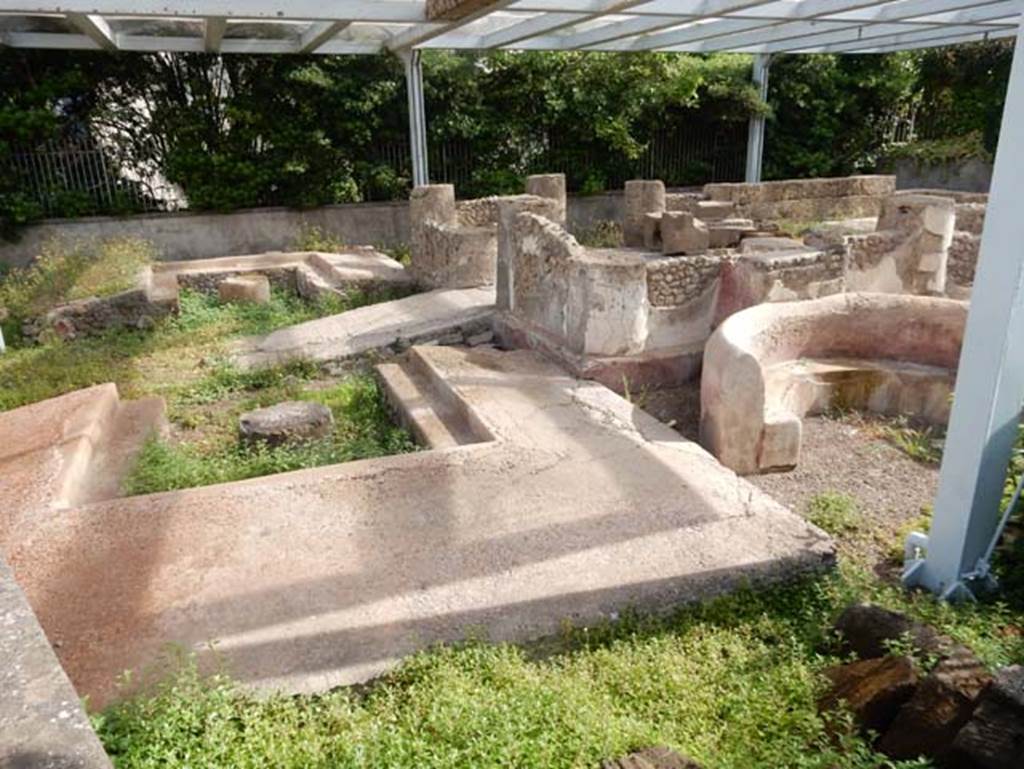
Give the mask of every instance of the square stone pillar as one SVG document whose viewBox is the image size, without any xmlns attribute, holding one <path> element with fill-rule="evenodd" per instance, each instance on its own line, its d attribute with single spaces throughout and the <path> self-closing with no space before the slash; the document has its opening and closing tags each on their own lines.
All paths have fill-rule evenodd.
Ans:
<svg viewBox="0 0 1024 769">
<path fill-rule="evenodd" d="M 567 204 L 566 179 L 564 174 L 546 174 L 542 175 L 532 175 L 527 178 L 525 189 L 527 194 L 558 201 L 558 208 L 556 217 L 548 217 L 564 227 L 567 222 Z"/>
<path fill-rule="evenodd" d="M 538 215 L 560 224 L 559 218 L 564 216 L 564 207 L 554 198 L 524 195 L 502 198 L 497 201 L 498 217 L 498 238 L 496 288 L 496 307 L 499 312 L 513 310 L 514 261 L 513 244 L 513 230 L 517 215 L 526 212 Z"/>
<path fill-rule="evenodd" d="M 664 183 L 660 181 L 634 180 L 625 182 L 625 217 L 623 225 L 624 245 L 631 247 L 643 247 L 644 241 L 645 214 L 653 213 L 664 213 L 666 204 L 666 195 Z"/>
</svg>

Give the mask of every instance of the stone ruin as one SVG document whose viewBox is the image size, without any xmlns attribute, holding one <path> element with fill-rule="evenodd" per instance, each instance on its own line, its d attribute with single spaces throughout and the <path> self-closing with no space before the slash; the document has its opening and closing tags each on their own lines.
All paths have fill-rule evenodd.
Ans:
<svg viewBox="0 0 1024 769">
<path fill-rule="evenodd" d="M 339 296 L 353 289 L 371 292 L 387 289 L 399 293 L 412 291 L 413 282 L 400 263 L 371 247 L 354 246 L 340 253 L 300 252 L 270 252 L 262 254 L 182 261 L 158 262 L 141 270 L 134 288 L 107 297 L 91 297 L 54 308 L 44 316 L 26 322 L 22 331 L 27 338 L 39 340 L 49 331 L 64 339 L 93 335 L 117 328 L 149 329 L 157 320 L 177 312 L 180 288 L 219 296 L 224 301 L 248 301 L 264 303 L 270 300 L 270 286 L 312 301 L 331 295 Z"/>
<path fill-rule="evenodd" d="M 416 188 L 410 196 L 412 275 L 421 287 L 430 289 L 443 288 L 462 288 L 495 284 L 498 267 L 498 231 L 501 205 L 509 203 L 549 216 L 564 226 L 567 208 L 565 180 L 563 175 L 530 176 L 526 182 L 526 194 L 517 196 L 497 196 L 456 202 L 454 186 L 450 185 L 429 185 Z"/>
<path fill-rule="evenodd" d="M 108 767 L 78 708 L 64 669 L 79 693 L 102 705 L 117 697 L 116 675 L 151 664 L 170 640 L 203 654 L 212 641 L 245 685 L 302 693 L 367 680 L 427 644 L 460 640 L 482 626 L 494 640 L 523 641 L 556 633 L 566 619 L 599 622 L 624 605 L 653 610 L 721 593 L 749 580 L 767 581 L 831 566 L 835 548 L 826 536 L 733 473 L 790 467 L 798 460 L 801 418 L 839 397 L 858 406 L 945 418 L 966 308 L 954 299 L 969 292 L 984 213 L 983 200 L 923 191 L 896 193 L 892 176 L 708 186 L 700 193 L 668 193 L 658 181 L 626 184 L 623 248 L 586 248 L 568 232 L 564 178 L 531 177 L 525 194 L 457 203 L 451 186 L 422 187 L 412 193 L 412 263 L 408 270 L 367 248 L 343 255 L 293 254 L 157 265 L 142 290 L 147 302 L 175 302 L 180 285 L 214 293 L 225 279 L 253 273 L 311 298 L 353 285 L 424 287 L 427 292 L 280 330 L 259 341 L 253 365 L 272 365 L 300 354 L 320 363 L 367 352 L 405 352 L 377 368 L 385 394 L 425 451 L 144 497 L 125 497 L 110 483 L 163 415 L 163 403 L 122 402 L 113 384 L 100 386 L 0 414 L 0 510 L 0 552 L 0 605 L 25 633 L 7 635 L 17 664 L 8 688 L 18 694 L 0 708 L 0 725 L 13 724 L 23 753 L 43 740 L 88 753 L 88 767 Z M 703 439 L 717 459 L 609 390 L 681 383 L 704 368 Z M 782 220 L 825 221 L 800 240 L 780 235 Z M 492 328 L 503 350 L 489 345 Z"/>
<path fill-rule="evenodd" d="M 980 229 L 979 204 L 958 204 L 954 199 L 920 193 L 896 193 L 893 176 L 838 179 L 707 186 L 703 194 L 666 194 L 662 182 L 636 181 L 625 184 L 624 248 L 594 249 L 581 246 L 556 219 L 507 204 L 498 232 L 512 258 L 499 258 L 496 327 L 506 345 L 539 349 L 563 362 L 577 375 L 596 379 L 618 391 L 630 386 L 667 386 L 687 381 L 699 371 L 708 339 L 725 318 L 762 303 L 812 299 L 849 292 L 947 296 L 949 265 L 955 242 L 965 243 L 978 236 L 957 230 L 958 225 Z M 779 215 L 824 218 L 852 215 L 858 219 L 820 226 L 802 240 L 779 236 L 777 222 L 764 218 Z M 956 275 L 963 280 L 963 262 L 957 262 Z M 951 293 L 961 297 L 965 288 L 957 284 Z"/>
</svg>

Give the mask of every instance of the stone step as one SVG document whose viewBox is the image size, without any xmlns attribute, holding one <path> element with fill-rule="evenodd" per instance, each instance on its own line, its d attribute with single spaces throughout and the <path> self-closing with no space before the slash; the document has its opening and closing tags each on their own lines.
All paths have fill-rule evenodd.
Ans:
<svg viewBox="0 0 1024 769">
<path fill-rule="evenodd" d="M 121 401 L 102 438 L 94 446 L 87 474 L 75 492 L 75 503 L 80 504 L 112 499 L 120 497 L 123 482 L 132 469 L 146 441 L 152 436 L 165 435 L 168 428 L 165 403 L 162 398 L 154 397 L 131 401 Z"/>
<path fill-rule="evenodd" d="M 402 425 L 408 429 L 422 446 L 431 449 L 441 449 L 481 442 L 465 414 L 453 406 L 450 398 L 417 366 L 407 358 L 397 363 L 390 363 L 377 366 L 377 371 L 383 384 L 386 396 L 397 414 Z"/>
<path fill-rule="evenodd" d="M 341 295 L 343 292 L 336 288 L 334 284 L 319 270 L 311 263 L 299 265 L 296 271 L 296 285 L 298 293 L 304 298 L 310 300 L 315 300 L 327 295 Z"/>
</svg>

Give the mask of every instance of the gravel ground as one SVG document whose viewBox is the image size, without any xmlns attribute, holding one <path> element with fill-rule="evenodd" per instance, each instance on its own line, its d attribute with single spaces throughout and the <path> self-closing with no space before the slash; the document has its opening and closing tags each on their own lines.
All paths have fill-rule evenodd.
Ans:
<svg viewBox="0 0 1024 769">
<path fill-rule="evenodd" d="M 922 516 L 929 512 L 937 488 L 938 465 L 915 461 L 885 439 L 883 430 L 888 421 L 873 416 L 852 414 L 841 417 L 810 417 L 804 420 L 803 444 L 799 465 L 793 471 L 748 477 L 749 481 L 801 515 L 806 515 L 810 501 L 821 493 L 831 492 L 849 496 L 856 502 L 857 527 L 838 536 L 841 550 L 868 563 L 880 573 L 891 576 L 898 570 L 900 546 L 905 533 L 920 524 Z M 699 410 L 699 385 L 686 386 L 642 394 L 636 400 L 645 410 L 694 441 L 698 438 Z"/>
</svg>

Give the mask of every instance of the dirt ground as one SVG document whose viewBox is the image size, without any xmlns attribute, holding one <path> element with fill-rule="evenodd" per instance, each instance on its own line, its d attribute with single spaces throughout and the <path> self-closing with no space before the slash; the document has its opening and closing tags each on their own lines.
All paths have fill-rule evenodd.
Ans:
<svg viewBox="0 0 1024 769">
<path fill-rule="evenodd" d="M 810 417 L 804 420 L 803 444 L 799 465 L 793 471 L 747 477 L 749 481 L 801 515 L 807 515 L 809 503 L 818 495 L 829 492 L 847 495 L 856 501 L 857 528 L 839 536 L 841 550 L 865 560 L 882 575 L 893 576 L 899 568 L 901 542 L 909 530 L 919 527 L 930 508 L 937 488 L 939 465 L 914 460 L 887 440 L 884 431 L 887 420 L 869 415 L 850 414 L 839 417 Z M 700 408 L 699 385 L 693 385 L 646 393 L 636 399 L 640 406 L 690 439 L 697 440 Z"/>
</svg>

